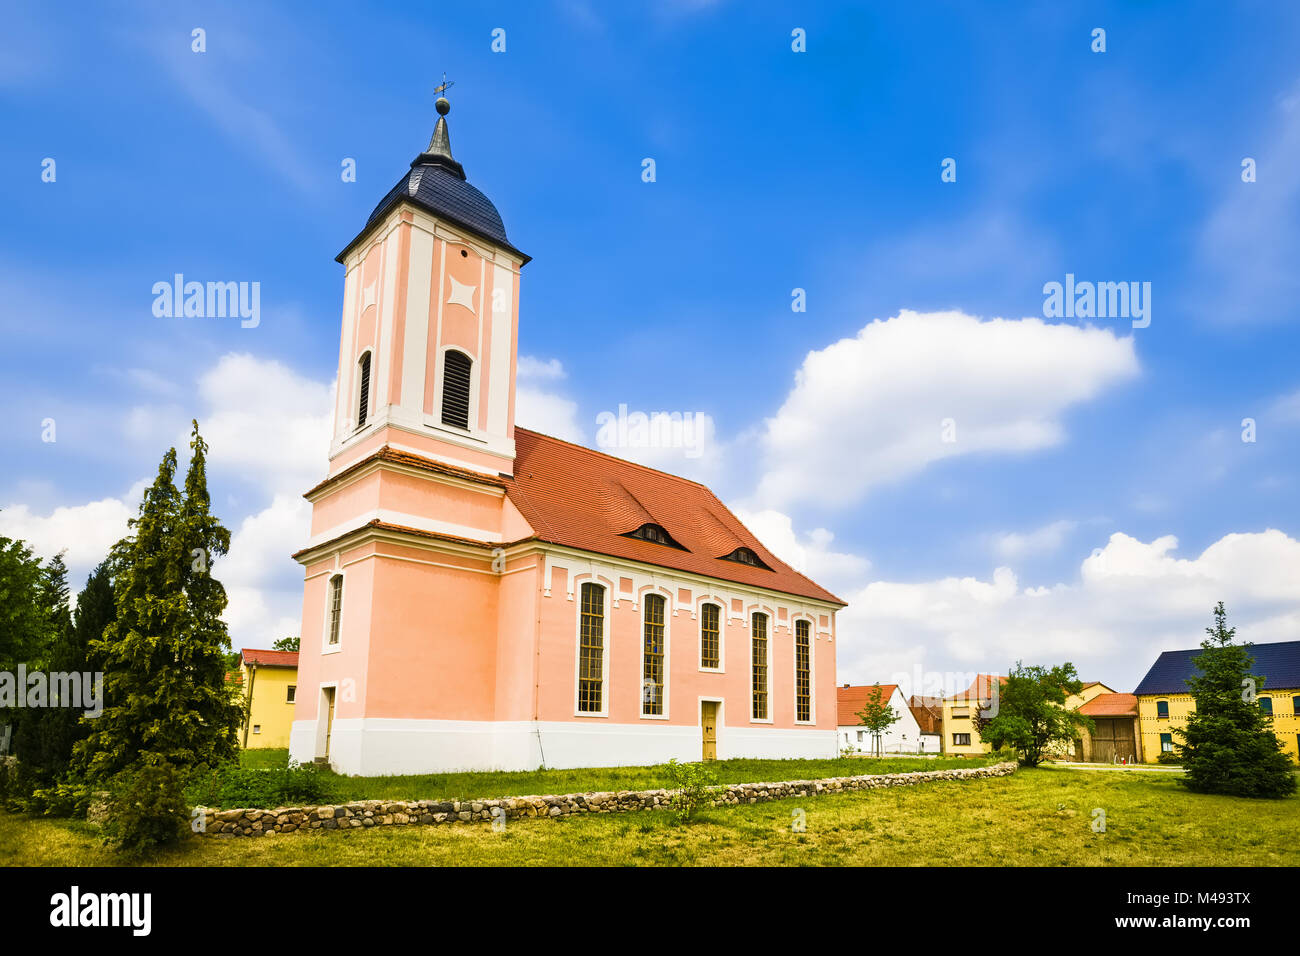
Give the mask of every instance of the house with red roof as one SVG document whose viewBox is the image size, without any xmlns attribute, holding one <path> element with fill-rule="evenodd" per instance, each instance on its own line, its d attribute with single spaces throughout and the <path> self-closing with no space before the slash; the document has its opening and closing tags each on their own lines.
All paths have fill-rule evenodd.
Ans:
<svg viewBox="0 0 1300 956">
<path fill-rule="evenodd" d="M 244 720 L 241 730 L 241 747 L 248 749 L 285 748 L 289 746 L 296 701 L 298 652 L 264 649 L 245 648 L 240 651 L 241 665 L 236 681 L 243 690 Z"/>
<path fill-rule="evenodd" d="M 337 259 L 345 269 L 337 390 L 326 477 L 305 495 L 312 505 L 310 538 L 296 554 L 305 576 L 297 693 L 290 744 L 293 759 L 327 761 L 341 772 L 366 775 L 470 769 L 601 766 L 734 757 L 829 757 L 837 753 L 836 613 L 845 603 L 770 552 L 705 485 L 514 425 L 521 269 L 530 260 L 508 239 L 499 213 L 452 157 L 444 98 L 433 137 Z"/>
<path fill-rule="evenodd" d="M 940 750 L 938 733 L 924 733 L 916 713 L 896 684 L 865 685 L 845 684 L 837 688 L 838 722 L 839 743 L 841 751 L 887 754 L 896 753 L 936 753 Z M 899 719 L 880 735 L 880 740 L 874 740 L 871 731 L 864 727 L 860 715 L 870 700 L 877 700 L 889 706 Z"/>
</svg>

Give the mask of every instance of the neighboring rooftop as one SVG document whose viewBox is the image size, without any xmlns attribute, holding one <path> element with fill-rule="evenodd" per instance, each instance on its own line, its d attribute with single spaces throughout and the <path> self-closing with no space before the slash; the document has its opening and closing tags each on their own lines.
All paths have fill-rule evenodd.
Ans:
<svg viewBox="0 0 1300 956">
<path fill-rule="evenodd" d="M 993 681 L 997 681 L 999 686 L 1007 681 L 1007 677 L 997 675 L 977 674 L 968 689 L 945 699 L 950 701 L 989 700 L 992 696 Z"/>
<path fill-rule="evenodd" d="M 1095 718 L 1128 717 L 1137 716 L 1137 698 L 1135 694 L 1112 693 L 1105 693 L 1097 696 L 1078 708 L 1078 713 Z"/>
<path fill-rule="evenodd" d="M 1265 679 L 1264 690 L 1300 689 L 1300 640 L 1294 641 L 1252 644 L 1247 651 L 1255 658 L 1251 673 Z M 1162 652 L 1133 693 L 1140 696 L 1159 694 L 1185 694 L 1190 692 L 1185 680 L 1198 673 L 1194 661 L 1204 651 L 1201 647 L 1190 649 Z"/>
<path fill-rule="evenodd" d="M 870 697 L 875 691 L 875 685 L 863 685 L 859 686 L 847 685 L 837 687 L 837 726 L 857 726 L 862 724 L 858 714 L 866 705 Z M 896 684 L 880 684 L 881 702 L 887 704 L 897 689 Z"/>
<path fill-rule="evenodd" d="M 250 649 L 246 648 L 241 650 L 241 660 L 244 665 L 252 664 L 262 667 L 277 667 L 296 668 L 298 664 L 299 652 L 264 649 Z"/>
</svg>

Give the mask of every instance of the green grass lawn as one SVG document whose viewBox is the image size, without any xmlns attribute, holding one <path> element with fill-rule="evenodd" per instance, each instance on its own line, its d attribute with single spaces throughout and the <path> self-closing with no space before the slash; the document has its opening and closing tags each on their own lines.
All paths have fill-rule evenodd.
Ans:
<svg viewBox="0 0 1300 956">
<path fill-rule="evenodd" d="M 514 796 L 670 788 L 674 785 L 667 765 L 510 772 L 495 771 L 371 777 L 342 776 L 329 771 L 322 773 L 330 796 L 325 802 L 339 803 L 358 800 L 457 800 Z M 856 758 L 772 760 L 721 760 L 709 764 L 721 784 L 764 782 L 984 766 L 997 761 L 993 758 L 901 758 Z M 241 762 L 245 767 L 265 769 L 286 764 L 287 750 L 242 751 Z"/>
<path fill-rule="evenodd" d="M 699 865 L 722 866 L 759 865 L 1207 865 L 1300 866 L 1300 796 L 1272 802 L 1197 795 L 1182 789 L 1174 775 L 1039 768 L 1008 777 L 962 783 L 929 783 L 916 786 L 804 798 L 705 811 L 697 821 L 680 825 L 671 813 L 651 812 L 511 822 L 501 834 L 483 824 L 299 833 L 251 839 L 196 838 L 155 858 L 154 864 L 194 866 L 391 865 Z M 121 861 L 101 846 L 97 832 L 87 824 L 0 815 L 0 865 L 111 865 Z M 1106 833 L 1092 831 L 1094 808 L 1106 811 Z M 795 810 L 806 812 L 806 833 L 791 832 Z"/>
</svg>

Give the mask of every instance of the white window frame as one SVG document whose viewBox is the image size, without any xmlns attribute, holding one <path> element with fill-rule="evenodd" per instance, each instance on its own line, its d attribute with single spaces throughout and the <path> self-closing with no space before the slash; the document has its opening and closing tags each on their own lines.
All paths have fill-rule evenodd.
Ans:
<svg viewBox="0 0 1300 956">
<path fill-rule="evenodd" d="M 435 382 L 435 401 L 432 415 L 433 423 L 439 428 L 461 436 L 468 434 L 474 435 L 481 434 L 478 424 L 480 361 L 470 350 L 458 345 L 449 344 L 440 347 L 437 354 L 437 364 Z M 456 351 L 468 357 L 471 363 L 468 425 L 467 429 L 444 423 L 442 418 L 445 372 L 445 359 L 447 351 Z"/>
<path fill-rule="evenodd" d="M 774 724 L 775 703 L 773 692 L 773 654 L 775 613 L 764 606 L 753 606 L 743 620 L 747 628 L 747 637 L 746 648 L 748 663 L 748 679 L 746 690 L 747 711 L 750 723 L 763 724 Z M 754 668 L 753 663 L 753 616 L 762 613 L 767 619 L 766 646 L 767 701 L 768 716 L 764 718 L 754 718 L 753 711 Z"/>
<path fill-rule="evenodd" d="M 698 599 L 696 613 L 697 627 L 696 670 L 702 673 L 725 673 L 726 655 L 726 634 L 728 619 L 727 610 L 723 600 L 711 595 Z M 703 610 L 706 605 L 712 605 L 718 608 L 719 613 L 718 617 L 719 667 L 707 667 L 702 664 L 703 656 Z"/>
<path fill-rule="evenodd" d="M 322 637 L 322 654 L 332 654 L 341 652 L 343 646 L 344 626 L 344 618 L 346 602 L 346 573 L 342 568 L 332 569 L 326 576 L 325 587 Z M 332 594 L 333 581 L 336 577 L 340 579 L 339 628 L 338 641 L 332 645 L 329 640 L 330 634 Z"/>
<path fill-rule="evenodd" d="M 794 615 L 790 621 L 791 647 L 791 662 L 793 721 L 797 726 L 815 726 L 817 722 L 816 665 L 815 643 L 816 639 L 816 621 L 806 614 L 800 613 Z M 798 682 L 796 632 L 797 622 L 801 620 L 808 624 L 809 684 L 809 720 L 799 720 L 798 715 Z"/>
<path fill-rule="evenodd" d="M 671 622 L 675 612 L 674 597 L 668 589 L 660 587 L 648 587 L 641 592 L 638 598 L 639 612 L 639 629 L 640 652 L 638 656 L 637 689 L 637 699 L 638 717 L 648 720 L 669 720 L 671 660 Z M 645 624 L 645 598 L 652 594 L 664 598 L 664 650 L 663 671 L 664 677 L 662 714 L 647 714 L 643 712 L 644 708 Z"/>
<path fill-rule="evenodd" d="M 575 581 L 574 659 L 573 708 L 574 716 L 582 718 L 607 718 L 609 714 L 609 698 L 612 682 L 609 668 L 612 633 L 611 602 L 612 587 L 605 579 L 587 575 L 583 580 Z M 589 584 L 602 588 L 603 596 L 601 711 L 581 711 L 579 693 L 580 683 L 582 605 L 582 586 Z"/>
</svg>

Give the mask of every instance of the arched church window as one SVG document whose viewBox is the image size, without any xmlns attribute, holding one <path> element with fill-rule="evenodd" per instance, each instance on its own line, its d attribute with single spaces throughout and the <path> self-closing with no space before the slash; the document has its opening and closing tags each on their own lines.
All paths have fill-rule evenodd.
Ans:
<svg viewBox="0 0 1300 956">
<path fill-rule="evenodd" d="M 444 354 L 441 423 L 464 429 L 469 429 L 471 377 L 472 361 L 464 352 L 449 349 Z"/>
</svg>

